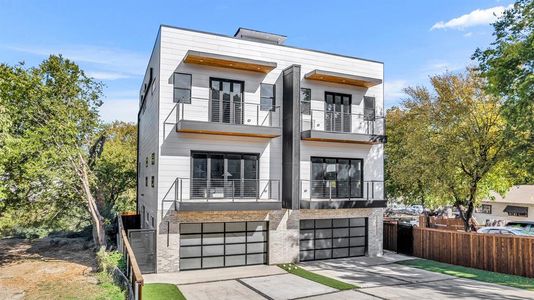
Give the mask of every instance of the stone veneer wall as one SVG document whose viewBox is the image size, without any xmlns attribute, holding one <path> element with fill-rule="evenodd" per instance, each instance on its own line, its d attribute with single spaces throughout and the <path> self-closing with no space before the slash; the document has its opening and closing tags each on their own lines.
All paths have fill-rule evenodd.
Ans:
<svg viewBox="0 0 534 300">
<path fill-rule="evenodd" d="M 299 219 L 368 217 L 368 256 L 382 256 L 382 222 L 383 208 L 365 208 L 363 209 L 341 209 L 329 210 L 325 209 L 315 210 L 289 210 L 285 209 L 269 211 L 210 211 L 180 212 L 168 211 L 159 224 L 157 231 L 157 243 L 156 247 L 157 259 L 157 273 L 179 271 L 179 223 L 220 222 L 257 221 L 269 221 L 268 263 L 273 264 L 297 262 L 299 254 Z"/>
</svg>

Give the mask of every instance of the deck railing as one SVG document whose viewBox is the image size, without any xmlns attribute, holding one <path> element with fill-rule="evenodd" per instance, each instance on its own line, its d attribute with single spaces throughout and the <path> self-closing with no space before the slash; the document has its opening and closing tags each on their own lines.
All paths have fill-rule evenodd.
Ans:
<svg viewBox="0 0 534 300">
<path fill-rule="evenodd" d="M 369 135 L 385 135 L 385 122 L 383 117 L 366 115 L 357 113 L 345 113 L 332 111 L 328 111 L 316 109 L 301 110 L 301 131 L 313 130 L 329 132 L 340 133 L 366 134 Z"/>
<path fill-rule="evenodd" d="M 333 201 L 348 200 L 352 201 L 365 200 L 385 200 L 384 193 L 384 181 L 370 181 L 348 180 L 301 180 L 301 199 L 315 201 Z"/>
<path fill-rule="evenodd" d="M 134 295 L 129 295 L 128 299 L 138 300 L 142 300 L 142 289 L 144 284 L 144 280 L 133 251 L 128 239 L 125 228 L 122 221 L 122 217 L 120 215 L 118 218 L 118 228 L 117 243 L 118 251 L 122 253 L 126 263 L 126 276 L 131 286 Z"/>
</svg>

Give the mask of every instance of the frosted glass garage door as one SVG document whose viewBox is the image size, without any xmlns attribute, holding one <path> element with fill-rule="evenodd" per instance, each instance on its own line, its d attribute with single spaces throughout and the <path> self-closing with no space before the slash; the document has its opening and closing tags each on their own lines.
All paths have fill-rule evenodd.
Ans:
<svg viewBox="0 0 534 300">
<path fill-rule="evenodd" d="M 181 270 L 214 268 L 262 264 L 266 264 L 267 260 L 268 234 L 268 222 L 259 222 L 193 223 L 182 223 L 180 226 L 180 258 L 179 265 Z"/>
<path fill-rule="evenodd" d="M 367 218 L 344 218 L 342 219 L 313 219 L 300 221 L 300 261 L 319 260 L 326 259 L 364 256 L 367 248 Z"/>
</svg>

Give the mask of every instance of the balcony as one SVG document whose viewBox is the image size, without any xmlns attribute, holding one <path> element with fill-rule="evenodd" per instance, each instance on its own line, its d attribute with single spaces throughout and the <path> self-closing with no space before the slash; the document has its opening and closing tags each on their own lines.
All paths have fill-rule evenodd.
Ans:
<svg viewBox="0 0 534 300">
<path fill-rule="evenodd" d="M 362 144 L 377 144 L 386 142 L 385 129 L 385 120 L 383 117 L 371 116 L 367 116 L 363 114 L 351 113 L 344 113 L 340 112 L 312 109 L 308 110 L 309 114 L 301 113 L 301 138 L 304 140 L 334 142 L 338 142 Z"/>
<path fill-rule="evenodd" d="M 177 178 L 167 192 L 163 200 L 163 204 L 172 204 L 177 211 L 238 210 L 268 210 L 281 209 L 281 188 L 279 180 L 267 179 L 229 179 L 181 178 Z"/>
<path fill-rule="evenodd" d="M 362 181 L 340 180 L 301 180 L 300 185 L 300 208 L 305 209 L 324 209 L 347 208 L 365 208 L 386 207 L 387 201 L 385 198 L 384 181 Z"/>
<path fill-rule="evenodd" d="M 280 106 L 263 107 L 258 103 L 252 103 L 240 101 L 227 101 L 216 99 L 197 98 L 193 97 L 190 103 L 177 103 L 165 119 L 164 124 L 167 125 L 171 124 L 176 126 L 176 132 L 240 136 L 245 136 L 267 138 L 273 138 L 281 135 L 281 129 Z"/>
</svg>

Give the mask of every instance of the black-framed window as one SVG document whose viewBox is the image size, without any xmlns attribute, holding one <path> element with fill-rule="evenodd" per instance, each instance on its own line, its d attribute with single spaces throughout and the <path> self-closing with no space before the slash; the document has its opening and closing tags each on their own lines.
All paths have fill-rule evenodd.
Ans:
<svg viewBox="0 0 534 300">
<path fill-rule="evenodd" d="M 263 111 L 274 111 L 275 109 L 276 102 L 275 95 L 275 85 L 271 84 L 269 84 L 261 83 L 260 88 L 260 109 Z"/>
<path fill-rule="evenodd" d="M 151 187 L 154 188 L 155 184 L 155 177 L 153 176 L 151 176 Z"/>
<path fill-rule="evenodd" d="M 244 114 L 244 98 L 243 94 L 244 88 L 244 82 L 242 81 L 233 80 L 218 78 L 210 78 L 210 122 L 218 122 L 236 124 L 243 124 Z"/>
<path fill-rule="evenodd" d="M 146 176 L 145 179 L 145 186 L 148 187 L 148 176 Z"/>
<path fill-rule="evenodd" d="M 486 204 L 481 204 L 480 206 L 476 208 L 476 212 L 478 213 L 487 214 L 492 214 L 492 205 Z"/>
<path fill-rule="evenodd" d="M 151 165 L 154 165 L 155 163 L 155 153 L 152 153 L 151 156 Z"/>
<path fill-rule="evenodd" d="M 258 194 L 259 162 L 259 154 L 253 153 L 204 152 L 198 152 L 196 151 L 191 153 L 191 185 L 190 189 L 192 198 L 256 198 Z"/>
<path fill-rule="evenodd" d="M 301 110 L 301 114 L 306 115 L 310 115 L 311 113 L 311 89 L 307 88 L 301 88 L 300 90 Z"/>
<path fill-rule="evenodd" d="M 344 94 L 325 91 L 325 130 L 335 132 L 351 132 L 352 117 L 351 113 L 352 107 L 352 96 L 349 94 Z"/>
<path fill-rule="evenodd" d="M 173 88 L 174 86 L 173 98 L 175 103 L 184 103 L 191 104 L 191 95 L 192 75 L 183 73 L 174 73 L 173 78 Z"/>
<path fill-rule="evenodd" d="M 363 159 L 349 158 L 335 158 L 311 157 L 311 194 L 312 198 L 363 198 Z"/>
<path fill-rule="evenodd" d="M 369 121 L 374 121 L 376 117 L 375 98 L 375 97 L 364 96 L 364 120 Z"/>
<path fill-rule="evenodd" d="M 146 157 L 145 160 L 145 167 L 148 167 L 149 163 L 148 157 Z"/>
</svg>

